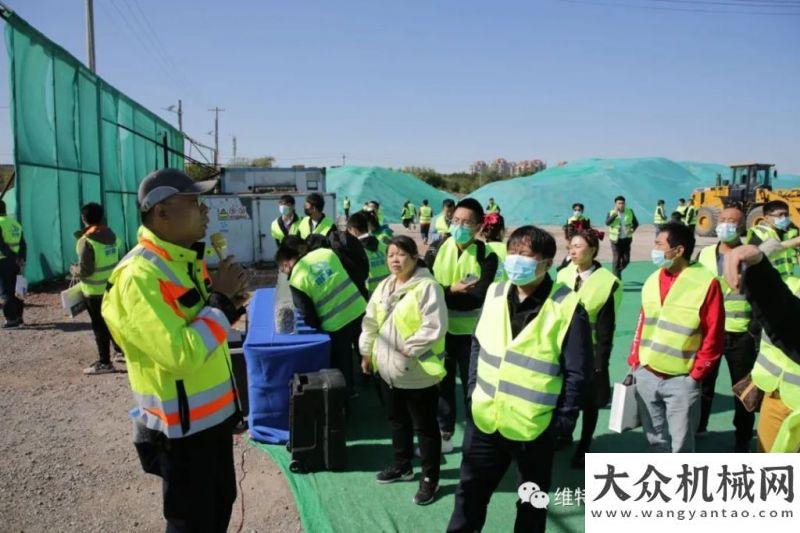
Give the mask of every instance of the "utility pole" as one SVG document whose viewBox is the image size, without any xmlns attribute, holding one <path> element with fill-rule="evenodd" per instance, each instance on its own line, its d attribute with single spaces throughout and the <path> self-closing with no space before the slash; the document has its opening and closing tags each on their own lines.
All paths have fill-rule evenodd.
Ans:
<svg viewBox="0 0 800 533">
<path fill-rule="evenodd" d="M 86 6 L 86 32 L 87 46 L 88 64 L 89 68 L 93 73 L 96 71 L 95 58 L 94 22 L 93 9 L 93 0 L 86 0 L 85 4 Z"/>
<path fill-rule="evenodd" d="M 208 110 L 215 113 L 214 132 L 214 166 L 218 168 L 219 164 L 219 112 L 226 110 L 216 107 L 215 108 Z"/>
<path fill-rule="evenodd" d="M 182 101 L 180 98 L 178 101 L 178 108 L 177 112 L 178 118 L 179 131 L 183 134 L 183 122 Z"/>
<path fill-rule="evenodd" d="M 237 152 L 237 140 L 236 136 L 233 136 L 233 158 L 234 164 L 236 164 Z"/>
</svg>

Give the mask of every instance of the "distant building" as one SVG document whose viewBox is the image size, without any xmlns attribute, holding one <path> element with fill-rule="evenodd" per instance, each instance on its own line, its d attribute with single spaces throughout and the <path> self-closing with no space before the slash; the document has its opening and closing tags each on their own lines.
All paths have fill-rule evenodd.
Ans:
<svg viewBox="0 0 800 533">
<path fill-rule="evenodd" d="M 485 174 L 489 168 L 486 162 L 482 160 L 479 160 L 470 165 L 470 173 L 476 175 Z"/>
<path fill-rule="evenodd" d="M 503 177 L 507 177 L 511 175 L 512 164 L 504 158 L 497 158 L 491 163 L 490 170 L 499 176 Z"/>
</svg>

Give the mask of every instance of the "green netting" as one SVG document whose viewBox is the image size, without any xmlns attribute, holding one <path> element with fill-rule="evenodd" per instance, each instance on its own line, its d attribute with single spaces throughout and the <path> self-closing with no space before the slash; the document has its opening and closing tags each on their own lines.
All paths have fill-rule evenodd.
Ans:
<svg viewBox="0 0 800 533">
<path fill-rule="evenodd" d="M 587 214 L 596 226 L 602 226 L 616 196 L 623 195 L 642 224 L 651 224 L 658 199 L 665 199 L 668 212 L 676 206 L 679 197 L 689 198 L 695 188 L 714 185 L 718 172 L 725 178 L 729 178 L 730 170 L 727 166 L 713 163 L 677 162 L 662 158 L 603 159 L 592 158 L 573 162 L 561 167 L 550 168 L 534 175 L 491 183 L 475 191 L 470 195 L 485 204 L 493 196 L 501 208 L 508 225 L 519 225 L 529 223 L 555 225 L 562 225 L 571 214 L 571 205 L 576 202 L 584 203 Z M 800 186 L 799 177 L 783 174 L 775 183 L 775 188 L 788 188 Z"/>
<path fill-rule="evenodd" d="M 90 71 L 74 57 L 12 13 L 5 12 L 7 49 L 9 54 L 12 121 L 17 184 L 4 196 L 10 212 L 22 222 L 28 247 L 28 261 L 25 274 L 32 283 L 67 273 L 70 264 L 76 261 L 74 231 L 80 228 L 79 207 L 91 201 L 103 203 L 106 208 L 108 223 L 130 248 L 135 243 L 139 217 L 136 202 L 136 190 L 141 179 L 153 170 L 166 166 L 183 168 L 183 135 L 170 125 L 108 84 Z"/>
<path fill-rule="evenodd" d="M 326 178 L 328 191 L 335 192 L 337 200 L 337 212 L 341 212 L 342 201 L 346 195 L 351 199 L 351 212 L 360 209 L 364 202 L 375 200 L 381 204 L 381 210 L 386 222 L 399 223 L 403 204 L 409 200 L 418 207 L 425 198 L 436 214 L 440 211 L 442 200 L 454 197 L 429 185 L 411 174 L 378 167 L 364 167 L 346 166 L 327 170 Z"/>
</svg>

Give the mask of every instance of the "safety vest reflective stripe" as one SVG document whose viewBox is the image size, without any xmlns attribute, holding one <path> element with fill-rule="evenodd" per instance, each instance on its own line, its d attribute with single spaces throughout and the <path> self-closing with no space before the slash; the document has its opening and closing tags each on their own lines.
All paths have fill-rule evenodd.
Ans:
<svg viewBox="0 0 800 533">
<path fill-rule="evenodd" d="M 308 215 L 299 222 L 299 236 L 306 239 L 311 234 L 319 234 L 325 236 L 327 236 L 333 228 L 333 223 L 327 217 L 323 217 L 316 226 L 312 232 L 311 227 L 311 218 Z"/>
<path fill-rule="evenodd" d="M 748 331 L 751 317 L 751 306 L 747 301 L 745 296 L 733 291 L 727 283 L 719 268 L 717 258 L 717 253 L 718 245 L 713 245 L 705 248 L 701 251 L 698 258 L 698 262 L 708 269 L 716 277 L 720 284 L 724 297 L 725 323 L 725 328 L 726 332 L 741 333 Z"/>
<path fill-rule="evenodd" d="M 386 245 L 379 241 L 378 248 L 374 251 L 364 248 L 369 261 L 369 276 L 367 280 L 367 288 L 370 293 L 374 292 L 381 281 L 387 278 L 390 274 L 386 257 Z"/>
<path fill-rule="evenodd" d="M 451 286 L 464 278 L 468 275 L 481 276 L 481 267 L 477 259 L 477 243 L 473 243 L 459 255 L 458 248 L 453 239 L 447 239 L 441 246 L 437 252 L 433 267 L 434 276 L 437 282 L 444 287 Z M 468 310 L 458 310 L 448 309 L 448 333 L 456 335 L 468 335 L 474 332 L 480 313 L 480 309 Z M 486 249 L 487 255 L 492 251 Z"/>
<path fill-rule="evenodd" d="M 345 300 L 329 311 L 325 312 L 320 315 L 320 320 L 324 322 L 331 319 L 337 314 L 345 309 L 351 304 L 356 301 L 360 298 L 364 299 L 363 298 L 360 292 L 356 291 L 350 296 Z"/>
<path fill-rule="evenodd" d="M 648 339 L 642 339 L 640 342 L 640 346 L 649 348 L 653 351 L 666 355 L 683 359 L 688 360 L 693 358 L 697 350 L 682 351 Z"/>
<path fill-rule="evenodd" d="M 210 307 L 204 307 L 198 314 L 189 326 L 198 333 L 208 351 L 206 360 L 218 346 L 227 341 L 227 333 L 220 323 L 227 323 L 227 319 L 222 311 L 218 309 Z"/>
<path fill-rule="evenodd" d="M 654 325 L 658 328 L 689 336 L 701 333 L 700 329 L 687 327 L 667 321 L 666 320 L 653 317 L 648 317 L 644 319 L 644 325 Z"/>
<path fill-rule="evenodd" d="M 561 394 L 542 392 L 531 389 L 506 381 L 501 380 L 499 383 L 498 391 L 532 403 L 540 404 L 555 407 Z"/>
<path fill-rule="evenodd" d="M 431 207 L 427 206 L 421 206 L 419 212 L 420 223 L 429 223 L 432 219 L 433 215 L 433 211 Z"/>
<path fill-rule="evenodd" d="M 657 207 L 655 210 L 653 219 L 655 224 L 662 224 L 666 222 L 667 220 L 661 207 Z"/>
<path fill-rule="evenodd" d="M 797 261 L 797 251 L 793 249 L 786 249 L 770 256 L 769 260 L 779 273 L 785 278 L 792 275 L 794 270 L 794 265 Z M 781 240 L 776 230 L 771 227 L 763 225 L 759 225 L 751 228 L 751 232 L 758 237 L 762 242 L 769 239 L 773 239 L 780 242 Z M 790 239 L 792 234 L 788 232 L 784 235 L 784 240 Z"/>
<path fill-rule="evenodd" d="M 161 257 L 152 251 L 142 247 L 136 247 L 128 253 L 118 265 L 122 265 L 134 257 L 139 256 L 152 263 L 169 279 L 169 281 L 177 285 L 182 285 L 180 280 L 161 258 Z"/>
</svg>

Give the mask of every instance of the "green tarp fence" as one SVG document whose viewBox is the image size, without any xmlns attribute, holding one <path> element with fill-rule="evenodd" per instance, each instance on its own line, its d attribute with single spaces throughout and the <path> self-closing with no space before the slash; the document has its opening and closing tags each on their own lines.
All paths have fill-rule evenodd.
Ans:
<svg viewBox="0 0 800 533">
<path fill-rule="evenodd" d="M 13 132 L 16 175 L 15 185 L 4 197 L 10 211 L 22 224 L 28 248 L 28 260 L 24 274 L 32 283 L 63 275 L 76 260 L 74 232 L 80 228 L 80 206 L 91 201 L 104 204 L 109 225 L 123 240 L 128 249 L 134 245 L 140 219 L 136 203 L 136 193 L 139 182 L 151 171 L 166 166 L 183 168 L 183 135 L 164 121 L 95 75 L 77 59 L 11 12 L 2 12 L 7 23 L 5 33 L 10 69 L 11 119 Z"/>
</svg>

